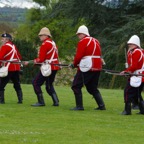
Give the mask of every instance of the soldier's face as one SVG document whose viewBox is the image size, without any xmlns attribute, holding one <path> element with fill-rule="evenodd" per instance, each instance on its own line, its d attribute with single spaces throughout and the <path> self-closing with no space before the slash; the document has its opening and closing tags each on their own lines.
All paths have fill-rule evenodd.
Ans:
<svg viewBox="0 0 144 144">
<path fill-rule="evenodd" d="M 39 35 L 40 41 L 44 41 L 47 37 L 46 35 Z"/>
<path fill-rule="evenodd" d="M 4 44 L 8 41 L 7 38 L 3 37 L 1 39 L 2 44 Z"/>
<path fill-rule="evenodd" d="M 77 35 L 80 40 L 84 38 L 86 35 L 81 33 L 78 33 Z"/>
<path fill-rule="evenodd" d="M 128 48 L 131 49 L 138 47 L 134 44 L 128 44 Z"/>
</svg>

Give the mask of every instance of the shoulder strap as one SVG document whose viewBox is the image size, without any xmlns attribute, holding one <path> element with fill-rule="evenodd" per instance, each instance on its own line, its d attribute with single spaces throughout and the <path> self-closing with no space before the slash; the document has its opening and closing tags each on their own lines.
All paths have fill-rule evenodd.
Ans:
<svg viewBox="0 0 144 144">
<path fill-rule="evenodd" d="M 88 47 L 92 40 L 94 43 L 94 49 L 92 55 L 93 56 L 96 49 L 96 42 L 93 37 L 90 37 L 90 39 L 87 45 Z"/>
<path fill-rule="evenodd" d="M 92 55 L 93 56 L 96 49 L 96 42 L 93 38 L 94 45 L 94 49 Z"/>
<path fill-rule="evenodd" d="M 137 49 L 134 51 L 140 51 L 141 53 L 141 58 L 140 56 L 139 61 L 141 60 L 144 55 L 142 51 L 143 50 Z"/>
<path fill-rule="evenodd" d="M 134 73 L 138 74 L 136 73 L 142 73 L 144 70 L 144 61 L 142 67 L 134 72 Z M 141 52 L 141 57 L 140 55 L 139 61 L 143 58 L 144 60 L 144 55 L 142 51 L 143 50 L 137 49 L 135 51 L 137 50 Z"/>
<path fill-rule="evenodd" d="M 50 41 L 48 40 L 45 42 L 50 43 L 53 45 L 54 44 Z M 51 49 L 47 54 L 48 54 L 53 50 L 53 46 Z"/>
<path fill-rule="evenodd" d="M 90 37 L 89 40 L 89 41 L 87 45 L 88 46 L 92 40 L 94 38 Z"/>
<path fill-rule="evenodd" d="M 12 49 L 5 57 L 9 55 L 9 54 L 13 52 L 12 57 L 11 55 L 10 61 L 13 59 L 15 52 L 15 46 L 10 44 L 5 44 L 11 47 Z M 6 67 L 9 67 L 10 63 L 10 62 L 8 62 Z"/>
<path fill-rule="evenodd" d="M 53 47 L 51 49 L 47 54 L 48 54 L 53 50 L 54 50 L 52 55 L 49 61 L 48 59 L 48 62 L 51 63 L 54 57 L 54 55 L 56 51 L 56 45 L 54 41 L 52 41 L 52 42 L 47 40 L 46 42 L 51 43 Z"/>
<path fill-rule="evenodd" d="M 46 42 L 51 43 L 53 47 L 51 49 L 47 54 L 49 54 L 53 49 L 56 50 L 56 45 L 54 41 L 52 41 L 52 42 L 47 40 Z"/>
<path fill-rule="evenodd" d="M 13 45 L 7 43 L 6 45 L 10 46 L 12 49 L 9 53 L 4 56 L 5 57 L 6 57 L 12 53 L 14 51 L 13 46 Z"/>
</svg>

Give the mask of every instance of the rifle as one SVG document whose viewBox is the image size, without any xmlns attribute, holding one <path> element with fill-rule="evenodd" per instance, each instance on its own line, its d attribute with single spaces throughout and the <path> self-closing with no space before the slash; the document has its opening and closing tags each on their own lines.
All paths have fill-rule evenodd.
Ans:
<svg viewBox="0 0 144 144">
<path fill-rule="evenodd" d="M 16 61 L 4 60 L 0 60 L 0 62 L 5 63 L 9 62 L 15 64 L 22 64 L 22 65 L 27 62 L 27 63 L 32 64 L 34 64 L 33 60 L 23 61 Z M 50 63 L 50 65 L 53 65 L 61 67 L 69 67 L 69 64 L 54 64 Z M 36 63 L 36 65 L 41 65 L 46 62 L 42 62 L 44 63 Z"/>
<path fill-rule="evenodd" d="M 144 74 L 138 74 L 127 72 L 126 72 L 122 74 L 118 71 L 113 70 L 103 69 L 105 72 L 105 73 L 114 75 L 123 76 L 140 76 L 144 77 Z"/>
<path fill-rule="evenodd" d="M 127 57 L 127 48 L 125 47 L 124 51 L 125 49 L 125 60 L 126 60 L 125 64 L 125 68 L 128 68 Z"/>
</svg>

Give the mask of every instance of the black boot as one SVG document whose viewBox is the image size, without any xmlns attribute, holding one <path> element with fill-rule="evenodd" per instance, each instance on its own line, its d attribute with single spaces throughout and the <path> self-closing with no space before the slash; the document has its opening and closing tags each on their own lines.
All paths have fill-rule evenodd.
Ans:
<svg viewBox="0 0 144 144">
<path fill-rule="evenodd" d="M 140 111 L 138 114 L 144 114 L 144 101 L 140 101 L 139 103 L 139 107 Z"/>
<path fill-rule="evenodd" d="M 76 110 L 74 111 L 80 110 L 84 110 L 83 104 L 82 95 L 81 94 L 79 95 L 75 95 L 76 107 L 75 107 L 70 110 Z"/>
<path fill-rule="evenodd" d="M 38 107 L 41 106 L 45 106 L 45 101 L 44 103 L 43 95 L 41 94 L 37 94 L 37 96 L 38 102 L 35 104 L 30 105 L 33 106 Z"/>
<path fill-rule="evenodd" d="M 139 109 L 139 105 L 137 104 L 132 103 L 132 109 L 134 110 L 138 110 Z"/>
<path fill-rule="evenodd" d="M 23 98 L 23 94 L 21 90 L 17 91 L 16 91 L 18 99 L 18 103 L 17 101 L 18 104 L 22 104 Z"/>
<path fill-rule="evenodd" d="M 129 103 L 125 103 L 125 108 L 123 112 L 122 111 L 122 115 L 131 115 L 131 103 L 127 102 Z"/>
<path fill-rule="evenodd" d="M 132 102 L 132 109 L 135 110 L 139 109 L 139 106 L 138 99 L 139 98 L 135 97 Z"/>
<path fill-rule="evenodd" d="M 0 91 L 0 104 L 4 104 L 5 103 L 4 96 L 4 91 Z"/>
<path fill-rule="evenodd" d="M 98 94 L 94 94 L 93 96 L 95 100 L 98 105 L 98 108 L 93 109 L 96 110 L 106 110 L 104 102 L 100 93 L 96 93 Z"/>
<path fill-rule="evenodd" d="M 53 93 L 51 96 L 53 101 L 53 106 L 59 106 L 59 100 L 56 94 L 57 93 Z"/>
</svg>

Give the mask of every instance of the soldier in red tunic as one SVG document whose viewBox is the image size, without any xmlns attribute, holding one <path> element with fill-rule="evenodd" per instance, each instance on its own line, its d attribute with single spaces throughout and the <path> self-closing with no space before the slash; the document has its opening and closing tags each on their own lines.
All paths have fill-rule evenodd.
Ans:
<svg viewBox="0 0 144 144">
<path fill-rule="evenodd" d="M 83 25 L 78 28 L 77 35 L 80 40 L 78 43 L 76 51 L 76 55 L 75 55 L 73 63 L 71 66 L 71 67 L 76 68 L 74 67 L 78 68 L 77 72 L 74 78 L 72 85 L 72 89 L 75 95 L 76 107 L 75 107 L 70 110 L 84 110 L 82 96 L 82 90 L 83 85 L 85 85 L 88 92 L 88 93 L 92 95 L 98 105 L 98 107 L 94 109 L 97 110 L 104 110 L 106 109 L 101 95 L 98 89 L 97 90 L 100 73 L 100 72 L 102 69 L 102 64 L 101 49 L 100 44 L 98 40 L 92 37 L 90 37 L 88 30 L 88 28 L 84 25 Z M 83 60 L 86 62 L 81 62 Z M 80 64 L 83 63 L 82 65 Z M 86 65 L 87 63 L 87 67 Z"/>
<path fill-rule="evenodd" d="M 136 74 L 143 74 L 144 72 L 144 57 L 143 50 L 141 48 L 140 44 L 140 40 L 138 36 L 137 35 L 133 35 L 129 40 L 127 43 L 128 45 L 127 59 L 128 61 L 128 68 L 121 72 L 121 74 L 127 73 L 128 72 Z M 141 78 L 141 82 L 139 86 L 132 85 L 132 81 L 131 77 L 129 78 L 128 78 L 126 86 L 124 90 L 124 97 L 125 107 L 123 113 L 122 111 L 122 115 L 131 115 L 131 104 L 135 99 L 139 99 L 139 102 L 140 114 L 144 114 L 144 108 L 143 99 L 141 95 L 142 87 L 143 87 L 144 77 Z"/>
<path fill-rule="evenodd" d="M 59 64 L 58 57 L 58 51 L 57 47 L 55 43 L 51 38 L 52 37 L 50 32 L 48 28 L 45 27 L 41 29 L 38 35 L 39 35 L 40 40 L 42 41 L 42 45 L 41 45 L 39 50 L 38 57 L 34 59 L 34 64 L 42 63 L 48 61 L 46 62 L 50 62 L 52 72 L 50 76 L 47 77 L 42 75 L 42 73 L 40 70 L 38 73 L 35 77 L 32 82 L 34 89 L 35 92 L 37 96 L 38 101 L 37 103 L 32 105 L 33 106 L 45 106 L 45 104 L 42 92 L 41 87 L 44 83 L 45 81 L 46 86 L 46 90 L 47 92 L 51 97 L 53 101 L 53 106 L 59 106 L 59 101 L 55 90 L 53 84 L 57 71 L 61 68 L 55 64 Z"/>
<path fill-rule="evenodd" d="M 22 90 L 21 88 L 19 75 L 20 69 L 20 64 L 8 63 L 10 64 L 6 63 L 5 64 L 5 65 L 9 65 L 8 70 L 8 75 L 5 77 L 1 77 L 0 80 L 0 104 L 4 104 L 5 103 L 4 94 L 5 87 L 9 81 L 10 79 L 13 82 L 15 91 L 16 91 L 18 99 L 18 103 L 22 103 L 23 97 Z M 12 42 L 12 36 L 10 34 L 6 33 L 5 33 L 1 35 L 2 39 L 1 42 L 2 40 L 2 45 L 0 49 L 0 60 L 3 61 L 10 61 L 19 62 L 22 57 L 21 56 L 18 50 L 14 44 Z M 3 64 L 1 61 L 1 65 Z"/>
</svg>

